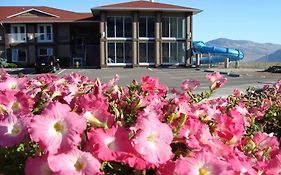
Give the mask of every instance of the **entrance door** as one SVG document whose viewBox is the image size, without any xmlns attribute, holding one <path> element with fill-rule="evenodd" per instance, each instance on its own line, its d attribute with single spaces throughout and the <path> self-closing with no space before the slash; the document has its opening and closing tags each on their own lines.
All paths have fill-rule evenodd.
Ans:
<svg viewBox="0 0 281 175">
<path fill-rule="evenodd" d="M 74 48 L 74 52 L 73 59 L 77 59 L 81 60 L 81 66 L 83 66 L 85 64 L 86 60 L 86 55 L 85 51 L 86 52 L 85 46 L 86 40 L 85 42 L 85 37 L 79 36 L 75 38 Z"/>
</svg>

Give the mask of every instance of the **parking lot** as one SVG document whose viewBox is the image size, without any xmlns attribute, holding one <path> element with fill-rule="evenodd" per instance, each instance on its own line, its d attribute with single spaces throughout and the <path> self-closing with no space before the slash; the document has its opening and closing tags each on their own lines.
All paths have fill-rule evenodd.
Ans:
<svg viewBox="0 0 281 175">
<path fill-rule="evenodd" d="M 158 77 L 161 83 L 165 85 L 170 89 L 174 88 L 179 89 L 181 84 L 183 80 L 188 79 L 195 79 L 200 81 L 201 85 L 197 92 L 202 91 L 208 89 L 209 83 L 205 77 L 208 72 L 204 69 L 198 70 L 190 68 L 127 68 L 109 68 L 105 69 L 61 69 L 54 74 L 59 76 L 63 76 L 64 74 L 68 74 L 72 72 L 76 72 L 82 75 L 87 76 L 92 79 L 100 78 L 102 82 L 106 82 L 113 78 L 117 73 L 120 77 L 119 85 L 125 85 L 129 83 L 133 80 L 140 80 L 141 77 L 148 75 L 154 77 Z M 259 72 L 255 70 L 250 70 L 246 71 L 240 70 L 235 74 L 231 76 L 225 75 L 228 80 L 227 84 L 217 91 L 216 96 L 223 96 L 231 94 L 234 88 L 242 90 L 246 89 L 250 86 L 254 86 L 259 88 L 263 86 L 263 84 L 272 84 L 281 78 L 280 74 L 273 74 L 265 72 Z M 33 69 L 25 69 L 21 70 L 10 70 L 9 72 L 13 74 L 22 73 L 30 77 L 39 76 L 44 74 L 35 74 Z"/>
</svg>

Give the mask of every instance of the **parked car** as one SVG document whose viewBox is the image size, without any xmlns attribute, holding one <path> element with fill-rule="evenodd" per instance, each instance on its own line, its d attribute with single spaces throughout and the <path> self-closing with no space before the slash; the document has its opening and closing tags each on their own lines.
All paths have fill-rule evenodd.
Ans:
<svg viewBox="0 0 281 175">
<path fill-rule="evenodd" d="M 41 56 L 37 58 L 35 64 L 35 71 L 36 73 L 49 72 L 53 72 L 53 73 L 57 70 L 59 69 L 59 59 L 58 59 L 54 56 Z"/>
</svg>

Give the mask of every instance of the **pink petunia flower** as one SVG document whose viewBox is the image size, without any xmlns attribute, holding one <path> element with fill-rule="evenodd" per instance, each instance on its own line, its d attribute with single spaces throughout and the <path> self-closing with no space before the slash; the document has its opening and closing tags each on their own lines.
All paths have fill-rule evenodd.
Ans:
<svg viewBox="0 0 281 175">
<path fill-rule="evenodd" d="M 59 151 L 65 151 L 69 150 L 73 147 L 79 145 L 81 139 L 81 135 L 86 128 L 86 122 L 84 118 L 77 115 L 76 113 L 70 112 L 70 106 L 57 102 L 51 104 L 43 111 L 41 115 L 35 116 L 31 121 L 29 128 L 29 132 L 32 140 L 38 142 L 42 149 L 48 151 L 52 154 L 56 154 Z"/>
<path fill-rule="evenodd" d="M 222 171 L 223 172 L 227 170 L 229 166 L 227 162 L 221 160 L 215 155 L 210 152 L 201 152 L 189 158 L 182 158 L 184 157 L 179 158 L 176 162 L 175 171 L 174 175 L 223 175 Z"/>
<path fill-rule="evenodd" d="M 97 156 L 99 159 L 107 161 L 116 161 L 121 162 L 124 157 L 129 156 L 129 152 L 133 152 L 134 148 L 133 148 L 129 139 L 129 132 L 125 130 L 125 129 L 118 126 L 113 126 L 112 128 L 108 129 L 92 129 L 88 134 L 89 142 L 88 142 L 86 147 L 92 154 Z"/>
<path fill-rule="evenodd" d="M 183 91 L 192 91 L 196 89 L 200 86 L 200 81 L 196 80 L 186 80 L 182 83 L 181 88 Z"/>
<path fill-rule="evenodd" d="M 25 170 L 25 174 L 28 175 L 52 175 L 54 173 L 50 168 L 47 161 L 47 155 L 43 155 L 42 157 L 38 157 L 34 158 L 29 157 L 26 162 Z"/>
<path fill-rule="evenodd" d="M 218 72 L 214 72 L 216 73 L 207 74 L 206 77 L 212 84 L 211 86 L 211 90 L 214 90 L 219 88 L 224 85 L 227 81 L 227 79 Z"/>
<path fill-rule="evenodd" d="M 1 113 L 5 112 L 17 114 L 25 114 L 29 113 L 30 110 L 31 112 L 32 103 L 33 103 L 31 99 L 28 98 L 25 94 L 20 91 L 11 90 L 7 90 L 5 91 L 1 91 L 0 94 L 0 105 L 4 105 L 2 107 L 3 112 L 2 110 L 0 113 L 1 116 Z"/>
<path fill-rule="evenodd" d="M 138 120 L 136 125 L 135 128 L 137 132 L 135 137 L 132 141 L 133 146 L 140 155 L 146 160 L 150 163 L 155 164 L 159 164 L 164 163 L 169 160 L 172 156 L 172 153 L 170 145 L 173 139 L 173 134 L 171 129 L 168 125 L 163 123 L 159 121 L 158 117 L 155 113 L 151 112 L 146 116 L 139 116 L 139 120 Z"/>
<path fill-rule="evenodd" d="M 6 81 L 0 82 L 0 90 L 22 90 L 26 85 L 27 80 L 28 82 L 28 78 L 26 77 L 20 78 L 10 77 L 6 77 L 8 78 L 4 80 Z"/>
<path fill-rule="evenodd" d="M 16 117 L 16 116 L 12 114 L 7 114 L 9 115 L 5 116 L 3 120 L 0 120 L 0 145 L 1 147 L 8 146 L 13 146 L 20 143 L 24 138 L 24 137 L 27 132 L 26 125 L 28 120 L 23 117 L 23 118 Z"/>
<path fill-rule="evenodd" d="M 100 169 L 101 165 L 99 161 L 90 154 L 91 153 L 80 151 L 80 150 L 75 148 L 75 149 L 69 151 L 65 153 L 62 153 L 57 155 L 53 155 L 48 157 L 48 161 L 50 169 L 56 174 L 59 175 L 97 175 L 102 174 L 99 169 Z"/>
</svg>

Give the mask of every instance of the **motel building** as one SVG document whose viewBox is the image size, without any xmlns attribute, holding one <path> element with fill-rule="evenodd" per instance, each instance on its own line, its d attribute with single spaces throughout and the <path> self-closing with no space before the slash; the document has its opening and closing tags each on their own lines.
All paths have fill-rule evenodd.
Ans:
<svg viewBox="0 0 281 175">
<path fill-rule="evenodd" d="M 91 8 L 91 13 L 80 13 L 43 6 L 0 6 L 0 57 L 5 58 L 10 62 L 22 65 L 33 65 L 40 56 L 55 56 L 60 59 L 61 64 L 68 67 L 72 67 L 77 63 L 83 67 L 103 68 L 116 66 L 127 67 L 152 66 L 179 65 L 187 66 L 191 64 L 192 50 L 192 36 L 193 16 L 202 10 L 193 8 L 151 1 L 139 0 Z"/>
</svg>

